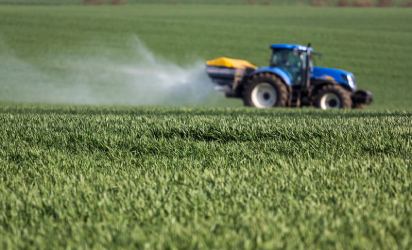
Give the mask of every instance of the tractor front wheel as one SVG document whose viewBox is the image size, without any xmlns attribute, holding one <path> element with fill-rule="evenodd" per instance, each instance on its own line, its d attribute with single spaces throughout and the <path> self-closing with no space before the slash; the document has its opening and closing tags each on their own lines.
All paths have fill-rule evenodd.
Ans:
<svg viewBox="0 0 412 250">
<path fill-rule="evenodd" d="M 338 85 L 325 85 L 319 92 L 316 96 L 315 101 L 315 106 L 324 110 L 329 109 L 350 109 L 352 106 L 352 102 L 351 97 L 349 92 L 342 87 Z"/>
<path fill-rule="evenodd" d="M 244 88 L 243 97 L 244 105 L 247 106 L 259 108 L 282 107 L 286 106 L 288 95 L 287 89 L 284 83 L 276 76 L 272 74 L 266 73 L 262 73 L 254 76 L 252 78 Z"/>
<path fill-rule="evenodd" d="M 354 109 L 364 109 L 365 108 L 365 104 L 358 103 L 354 103 L 352 107 Z"/>
</svg>

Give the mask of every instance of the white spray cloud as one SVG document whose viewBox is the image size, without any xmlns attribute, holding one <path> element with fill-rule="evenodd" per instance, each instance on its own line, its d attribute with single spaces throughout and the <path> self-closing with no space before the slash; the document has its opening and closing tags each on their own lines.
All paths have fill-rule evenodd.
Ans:
<svg viewBox="0 0 412 250">
<path fill-rule="evenodd" d="M 30 63 L 18 59 L 4 44 L 0 42 L 0 101 L 7 102 L 56 103 L 107 105 L 206 105 L 217 95 L 210 80 L 205 73 L 205 62 L 201 61 L 187 66 L 181 66 L 156 56 L 136 37 L 132 37 L 131 42 L 135 54 L 130 56 L 127 64 L 108 56 L 83 57 L 67 55 L 49 56 L 46 60 L 58 62 L 58 66 L 53 70 L 63 69 L 64 74 L 52 73 L 53 69 L 43 68 L 35 63 Z"/>
</svg>

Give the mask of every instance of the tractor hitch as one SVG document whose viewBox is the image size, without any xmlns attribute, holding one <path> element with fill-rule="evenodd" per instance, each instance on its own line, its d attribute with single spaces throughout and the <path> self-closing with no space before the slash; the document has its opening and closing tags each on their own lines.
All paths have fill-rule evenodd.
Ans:
<svg viewBox="0 0 412 250">
<path fill-rule="evenodd" d="M 366 90 L 357 90 L 352 94 L 351 98 L 353 102 L 353 103 L 364 104 L 370 104 L 373 100 L 373 96 L 371 92 Z"/>
</svg>

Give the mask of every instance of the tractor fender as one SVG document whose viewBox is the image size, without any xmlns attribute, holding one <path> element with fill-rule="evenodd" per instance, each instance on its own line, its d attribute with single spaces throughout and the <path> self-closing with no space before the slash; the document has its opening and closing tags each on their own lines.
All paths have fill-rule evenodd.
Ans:
<svg viewBox="0 0 412 250">
<path fill-rule="evenodd" d="M 254 71 L 248 76 L 251 77 L 252 77 L 257 74 L 262 73 L 269 73 L 274 74 L 280 78 L 281 78 L 284 83 L 288 86 L 291 86 L 292 83 L 291 78 L 287 72 L 282 69 L 273 67 L 261 67 Z"/>
</svg>

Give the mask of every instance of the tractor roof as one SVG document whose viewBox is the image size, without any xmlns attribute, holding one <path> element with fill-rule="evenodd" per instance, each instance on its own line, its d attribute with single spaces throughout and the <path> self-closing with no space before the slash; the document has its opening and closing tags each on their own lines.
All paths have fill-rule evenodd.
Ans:
<svg viewBox="0 0 412 250">
<path fill-rule="evenodd" d="M 302 51 L 307 51 L 307 47 L 306 46 L 291 44 L 274 44 L 269 47 L 272 49 L 296 49 Z M 311 51 L 313 51 L 313 49 L 311 48 L 308 49 Z"/>
</svg>

